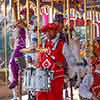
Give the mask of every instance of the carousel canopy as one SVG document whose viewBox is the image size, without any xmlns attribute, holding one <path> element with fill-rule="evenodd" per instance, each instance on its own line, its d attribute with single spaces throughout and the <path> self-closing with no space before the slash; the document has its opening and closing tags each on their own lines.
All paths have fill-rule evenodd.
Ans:
<svg viewBox="0 0 100 100">
<path fill-rule="evenodd" d="M 84 7 L 84 0 L 70 0 L 70 7 L 73 8 L 74 8 L 80 11 L 83 11 Z M 87 0 L 87 7 L 88 9 L 92 7 L 95 7 L 97 11 L 99 11 L 100 13 L 100 0 Z M 63 4 L 64 0 L 53 0 L 54 4 L 54 7 L 60 11 L 61 12 L 63 12 Z M 46 5 L 50 5 L 51 4 L 51 0 L 40 0 L 40 6 Z M 25 5 L 26 4 L 26 0 L 19 0 L 20 2 L 20 4 Z M 29 0 L 31 1 L 36 4 L 36 0 Z M 7 4 L 8 4 L 10 0 L 6 0 Z M 12 0 L 13 2 L 17 2 L 17 0 Z M 1 4 L 4 0 L 1 0 L 0 3 Z M 67 5 L 67 0 L 65 0 L 65 1 Z M 67 7 L 66 6 L 66 8 L 67 8 Z"/>
</svg>

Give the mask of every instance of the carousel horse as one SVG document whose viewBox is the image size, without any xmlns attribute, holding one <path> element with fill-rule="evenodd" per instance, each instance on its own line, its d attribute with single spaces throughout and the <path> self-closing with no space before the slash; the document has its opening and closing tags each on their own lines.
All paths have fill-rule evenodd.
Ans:
<svg viewBox="0 0 100 100">
<path fill-rule="evenodd" d="M 68 74 L 70 79 L 74 80 L 73 83 L 73 84 L 75 88 L 79 87 L 80 83 L 82 79 L 85 75 L 86 74 L 90 71 L 90 69 L 86 59 L 84 58 L 80 58 L 80 41 L 79 37 L 76 36 L 72 39 L 71 44 L 72 48 L 71 46 L 72 50 L 72 52 L 76 59 L 77 59 L 77 63 L 75 67 L 74 65 L 74 68 L 70 66 L 68 66 Z"/>
</svg>

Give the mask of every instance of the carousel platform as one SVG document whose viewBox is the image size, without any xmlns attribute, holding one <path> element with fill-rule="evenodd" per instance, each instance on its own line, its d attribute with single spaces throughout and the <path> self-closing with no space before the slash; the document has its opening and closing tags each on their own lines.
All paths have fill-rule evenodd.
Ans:
<svg viewBox="0 0 100 100">
<path fill-rule="evenodd" d="M 1 86 L 1 80 L 0 82 L 0 100 L 14 100 L 12 98 L 12 94 L 8 87 L 7 86 L 2 84 Z M 73 89 L 73 93 L 74 93 L 73 97 L 74 99 L 72 100 L 80 100 L 79 97 L 79 93 L 77 88 L 77 90 Z M 70 97 L 70 89 L 68 88 L 69 93 L 67 94 L 69 94 L 69 98 L 65 99 L 67 98 L 64 97 L 65 93 L 63 93 L 64 100 L 71 100 Z M 28 95 L 24 95 L 23 93 L 22 100 L 28 100 Z M 17 98 L 18 100 L 20 99 L 18 98 Z"/>
<path fill-rule="evenodd" d="M 12 100 L 12 93 L 10 89 L 8 88 L 7 81 L 7 70 L 6 69 L 2 69 L 2 71 L 0 68 L 0 100 Z M 74 95 L 73 96 L 74 100 L 81 100 L 79 99 L 79 95 L 78 88 L 76 91 L 73 87 L 73 93 Z M 65 97 L 65 93 L 63 90 L 63 94 L 64 100 L 72 100 L 70 98 L 70 88 L 68 88 L 68 92 L 69 98 L 67 99 Z M 23 92 L 22 100 L 28 100 L 28 95 L 26 95 L 26 92 Z M 17 89 L 16 93 L 17 91 L 17 93 L 19 97 L 19 92 Z M 19 100 L 19 99 L 18 98 L 18 100 Z"/>
<path fill-rule="evenodd" d="M 76 91 L 73 87 L 74 96 L 73 94 L 73 100 L 80 100 L 79 97 L 79 93 L 77 88 Z M 24 95 L 23 97 L 22 95 L 22 100 L 28 100 L 28 95 Z M 69 98 L 65 98 L 64 94 L 65 95 L 64 91 L 63 90 L 63 95 L 64 99 L 62 100 L 71 100 L 70 96 L 68 97 Z M 70 89 L 69 87 L 68 89 L 69 93 L 68 94 L 70 95 Z M 19 100 L 18 97 L 17 99 Z M 12 100 L 11 98 L 10 100 Z"/>
<path fill-rule="evenodd" d="M 28 95 L 24 95 L 23 97 L 22 95 L 22 100 L 28 100 Z M 19 100 L 18 97 L 17 99 Z M 12 100 L 14 99 L 9 99 Z"/>
<path fill-rule="evenodd" d="M 6 83 L 5 85 L 5 81 L 4 83 L 1 79 L 0 82 L 0 100 L 10 100 L 8 99 L 12 97 L 12 94 L 7 85 Z"/>
<path fill-rule="evenodd" d="M 6 83 L 2 80 L 0 80 L 0 100 L 13 100 L 11 99 L 12 97 L 12 92 L 8 87 L 7 83 Z M 27 100 L 27 98 L 29 97 L 25 95 L 26 93 L 27 92 L 23 92 L 22 94 L 26 96 L 24 96 L 23 95 L 22 100 Z M 18 90 L 16 91 L 18 96 L 19 96 L 19 91 Z"/>
<path fill-rule="evenodd" d="M 1 80 L 0 82 L 0 100 L 12 100 L 12 92 L 11 91 L 6 84 L 4 84 Z M 22 100 L 27 100 L 28 96 L 24 94 L 26 94 L 27 93 L 23 92 Z M 19 93 L 17 89 L 17 93 L 19 96 L 18 92 Z M 2 84 L 1 85 L 1 83 L 2 83 Z M 18 98 L 18 100 L 19 100 L 19 99 Z"/>
</svg>

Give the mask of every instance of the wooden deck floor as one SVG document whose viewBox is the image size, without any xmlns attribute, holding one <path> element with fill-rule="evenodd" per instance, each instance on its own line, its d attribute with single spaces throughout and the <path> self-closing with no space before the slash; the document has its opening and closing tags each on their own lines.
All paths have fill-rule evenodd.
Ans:
<svg viewBox="0 0 100 100">
<path fill-rule="evenodd" d="M 6 84 L 2 81 L 0 79 L 0 100 L 10 100 L 11 97 L 12 99 L 12 92 L 8 87 L 6 82 Z M 27 93 L 25 92 L 23 92 L 23 95 Z M 17 94 L 19 93 L 18 89 L 17 92 L 16 90 Z"/>
<path fill-rule="evenodd" d="M 7 100 L 9 99 L 7 98 L 12 96 L 12 94 L 10 90 L 7 85 L 7 83 L 4 83 L 4 82 L 0 80 L 0 100 Z"/>
</svg>

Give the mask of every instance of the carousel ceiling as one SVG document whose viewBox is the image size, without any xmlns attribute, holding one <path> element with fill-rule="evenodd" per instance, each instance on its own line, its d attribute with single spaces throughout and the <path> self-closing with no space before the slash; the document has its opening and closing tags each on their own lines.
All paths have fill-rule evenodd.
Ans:
<svg viewBox="0 0 100 100">
<path fill-rule="evenodd" d="M 84 0 L 69 0 L 70 2 L 70 7 L 73 8 L 74 8 L 80 12 L 82 12 L 83 14 L 84 10 Z M 100 13 L 100 0 L 87 0 L 87 7 L 88 11 L 91 7 L 95 7 L 97 11 L 99 11 Z M 63 4 L 64 0 L 53 0 L 54 4 L 54 6 L 58 11 L 63 12 Z M 40 6 L 49 5 L 51 5 L 51 2 L 50 4 L 51 0 L 40 0 Z M 20 4 L 25 5 L 26 4 L 26 0 L 19 0 L 20 2 Z M 32 1 L 35 5 L 37 0 L 29 0 Z M 0 4 L 3 4 L 1 3 L 5 0 L 0 0 Z M 6 0 L 7 4 L 9 3 L 9 0 Z M 17 2 L 17 0 L 12 0 L 13 2 Z M 67 0 L 65 0 L 66 2 L 67 5 Z M 67 7 L 66 8 L 67 10 Z"/>
<path fill-rule="evenodd" d="M 71 8 L 75 8 L 77 10 L 82 13 L 84 12 L 84 0 L 69 0 L 70 2 L 70 6 Z M 100 0 L 87 0 L 87 9 L 88 11 L 91 7 L 95 7 L 97 11 L 99 11 L 100 13 Z M 53 3 L 54 3 L 54 7 L 61 12 L 63 12 L 63 4 L 64 0 L 54 0 Z M 51 1 L 50 3 L 51 0 L 40 0 L 40 4 L 41 6 L 46 5 L 51 5 Z M 31 0 L 32 2 L 36 4 L 36 0 Z M 67 0 L 65 1 L 66 3 L 67 5 Z M 66 4 L 66 8 L 67 10 L 67 6 Z M 20 0 L 22 1 L 24 0 Z"/>
</svg>

